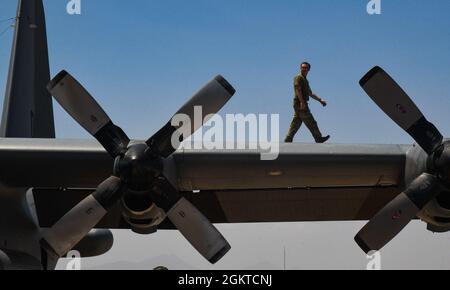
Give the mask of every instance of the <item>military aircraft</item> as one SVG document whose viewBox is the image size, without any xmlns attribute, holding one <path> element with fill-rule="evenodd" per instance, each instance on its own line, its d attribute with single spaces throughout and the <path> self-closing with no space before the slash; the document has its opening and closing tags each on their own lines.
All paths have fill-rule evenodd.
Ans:
<svg viewBox="0 0 450 290">
<path fill-rule="evenodd" d="M 429 123 L 408 96 L 382 68 L 374 67 L 359 83 L 378 106 L 416 141 L 418 145 L 383 145 L 281 144 L 279 159 L 261 162 L 259 150 L 190 150 L 173 148 L 169 139 L 176 128 L 168 124 L 146 141 L 131 140 L 122 129 L 114 124 L 100 106 L 82 85 L 65 70 L 50 79 L 44 10 L 42 0 L 19 0 L 15 30 L 1 126 L 0 153 L 0 269 L 54 269 L 58 260 L 74 248 L 84 257 L 99 256 L 109 251 L 113 243 L 112 229 L 129 229 L 138 234 L 152 234 L 160 230 L 179 230 L 192 246 L 211 263 L 215 263 L 230 250 L 230 245 L 213 224 L 232 223 L 370 220 L 354 239 L 365 252 L 381 249 L 413 219 L 421 218 L 432 232 L 450 231 L 449 145 L 433 124 Z M 215 113 L 223 107 L 235 92 L 232 86 L 219 75 L 198 92 L 179 111 L 191 116 L 193 105 L 202 105 L 207 113 Z M 63 140 L 55 138 L 52 95 L 69 114 L 97 140 Z"/>
</svg>

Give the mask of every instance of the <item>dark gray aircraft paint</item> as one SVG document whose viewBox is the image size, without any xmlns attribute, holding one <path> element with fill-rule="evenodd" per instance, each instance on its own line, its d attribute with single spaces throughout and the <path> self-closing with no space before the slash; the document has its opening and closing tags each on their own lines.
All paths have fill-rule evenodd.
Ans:
<svg viewBox="0 0 450 290">
<path fill-rule="evenodd" d="M 52 103 L 51 97 L 49 93 L 45 88 L 50 79 L 48 52 L 44 10 L 42 0 L 20 0 L 19 4 L 12 52 L 3 110 L 3 114 L 0 132 L 0 136 L 10 138 L 55 138 L 55 134 Z"/>
<path fill-rule="evenodd" d="M 7 138 L 54 138 L 55 134 L 52 103 L 51 97 L 45 87 L 50 78 L 46 31 L 44 11 L 42 0 L 19 0 L 18 6 L 15 30 L 5 96 L 0 135 Z M 1 182 L 0 187 L 0 269 L 43 269 L 41 261 L 44 260 L 53 266 L 57 262 L 42 259 L 42 253 L 38 243 L 40 236 L 40 231 L 35 214 L 32 208 L 33 201 L 27 193 L 29 188 L 17 187 L 10 187 Z"/>
<path fill-rule="evenodd" d="M 0 134 L 2 140 L 36 140 L 35 138 L 54 140 L 55 134 L 52 100 L 46 86 L 50 80 L 49 63 L 44 9 L 42 0 L 19 0 L 15 28 L 15 32 L 11 54 Z M 56 265 L 57 260 L 50 257 L 40 248 L 41 230 L 34 206 L 35 201 L 29 189 L 35 186 L 13 186 L 3 179 L 0 183 L 0 269 L 53 269 Z M 112 233 L 108 230 L 96 230 L 85 237 L 74 249 L 79 251 L 83 257 L 97 256 L 109 250 L 112 246 L 113 240 Z M 28 166 L 20 167 L 16 164 L 11 164 L 10 169 L 16 168 L 21 170 L 21 177 Z M 19 153 L 11 156 L 26 156 Z"/>
</svg>

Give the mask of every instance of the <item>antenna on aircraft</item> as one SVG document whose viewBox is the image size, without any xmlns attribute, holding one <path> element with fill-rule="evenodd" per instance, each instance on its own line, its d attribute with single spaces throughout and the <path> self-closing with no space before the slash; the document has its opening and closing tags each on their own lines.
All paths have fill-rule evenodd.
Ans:
<svg viewBox="0 0 450 290">
<path fill-rule="evenodd" d="M 16 17 L 11 17 L 13 18 L 4 19 L 0 20 L 0 23 L 8 22 L 9 21 L 15 20 L 18 18 Z"/>
<path fill-rule="evenodd" d="M 15 23 L 11 23 L 13 24 L 9 24 L 6 28 L 1 31 L 0 32 L 0 37 L 1 37 L 9 31 L 10 29 L 15 27 Z M 1 20 L 0 19 L 0 23 L 2 23 L 9 22 L 14 20 L 14 22 L 17 18 L 15 17 L 10 18 Z"/>
</svg>

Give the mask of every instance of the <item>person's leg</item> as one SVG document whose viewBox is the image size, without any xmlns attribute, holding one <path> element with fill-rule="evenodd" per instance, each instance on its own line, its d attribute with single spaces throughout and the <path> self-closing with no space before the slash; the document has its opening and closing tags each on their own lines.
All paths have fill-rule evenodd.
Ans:
<svg viewBox="0 0 450 290">
<path fill-rule="evenodd" d="M 311 133 L 313 137 L 317 143 L 322 143 L 324 142 L 324 138 L 323 138 L 319 128 L 318 127 L 317 123 L 314 118 L 310 110 L 308 110 L 300 112 L 300 117 L 301 119 L 305 124 Z"/>
<path fill-rule="evenodd" d="M 288 143 L 292 143 L 295 135 L 298 131 L 302 124 L 302 121 L 297 110 L 293 110 L 295 111 L 294 116 L 292 121 L 287 135 L 285 139 L 285 142 Z"/>
</svg>

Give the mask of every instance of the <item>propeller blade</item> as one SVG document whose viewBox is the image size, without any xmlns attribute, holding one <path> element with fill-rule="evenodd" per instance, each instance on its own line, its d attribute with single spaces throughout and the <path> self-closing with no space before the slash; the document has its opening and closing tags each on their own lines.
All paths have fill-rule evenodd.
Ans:
<svg viewBox="0 0 450 290">
<path fill-rule="evenodd" d="M 416 178 L 404 192 L 399 195 L 376 214 L 362 229 L 356 236 L 355 240 L 362 250 L 368 253 L 371 251 L 378 251 L 382 248 L 398 234 L 434 197 L 438 193 L 439 185 L 438 179 L 434 176 L 426 173 L 424 173 Z"/>
<path fill-rule="evenodd" d="M 182 114 L 188 116 L 191 123 L 191 129 L 189 134 L 185 134 L 180 141 L 181 142 L 186 139 L 201 127 L 211 116 L 211 114 L 216 114 L 230 99 L 235 93 L 235 89 L 223 77 L 219 75 L 209 82 L 188 101 L 174 116 Z M 172 135 L 181 126 L 172 126 L 171 121 L 169 121 L 165 126 L 154 135 L 146 142 L 153 152 L 164 157 L 167 157 L 173 153 L 178 148 L 174 148 L 172 142 Z M 195 107 L 202 107 L 202 118 L 201 122 L 195 122 L 194 119 Z"/>
<path fill-rule="evenodd" d="M 200 254 L 202 254 L 209 262 L 213 264 L 220 260 L 231 248 L 231 247 L 222 235 L 199 210 L 183 197 L 173 206 L 173 208 L 167 212 L 167 216 L 182 234 Z"/>
<path fill-rule="evenodd" d="M 130 140 L 122 129 L 113 124 L 113 123 L 101 107 L 83 86 L 73 77 L 70 74 L 63 70 L 48 84 L 47 88 L 57 101 L 66 111 L 74 119 L 87 131 L 98 140 L 113 158 L 125 151 L 128 145 Z"/>
<path fill-rule="evenodd" d="M 95 192 L 90 195 L 73 208 L 65 215 L 51 228 L 44 232 L 41 244 L 47 251 L 59 257 L 63 256 L 75 246 L 96 226 L 109 210 L 122 195 L 124 188 L 120 178 L 112 176 L 99 185 Z"/>
<path fill-rule="evenodd" d="M 436 127 L 426 119 L 416 105 L 396 82 L 381 68 L 377 66 L 371 70 L 361 79 L 360 84 L 365 91 L 380 108 L 395 122 L 411 136 L 429 155 L 442 143 L 443 137 Z"/>
<path fill-rule="evenodd" d="M 220 260 L 231 248 L 229 244 L 215 226 L 211 224 L 209 220 L 192 204 L 178 193 L 178 192 L 165 178 L 161 177 L 154 185 L 153 191 L 158 195 L 155 202 L 161 209 L 165 210 L 169 219 L 181 233 L 200 254 L 213 264 Z"/>
</svg>

